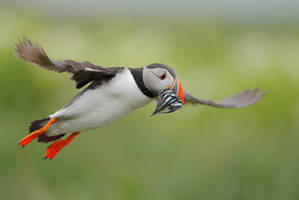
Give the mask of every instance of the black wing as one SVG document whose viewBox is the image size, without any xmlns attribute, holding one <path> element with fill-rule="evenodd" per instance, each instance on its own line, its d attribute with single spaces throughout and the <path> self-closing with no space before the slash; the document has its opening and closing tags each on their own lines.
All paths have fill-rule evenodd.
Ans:
<svg viewBox="0 0 299 200">
<path fill-rule="evenodd" d="M 80 88 L 92 81 L 98 82 L 98 85 L 113 78 L 117 72 L 124 68 L 120 67 L 116 67 L 104 68 L 93 64 L 89 62 L 78 62 L 71 60 L 66 60 L 58 61 L 50 59 L 42 48 L 38 44 L 34 44 L 29 40 L 24 37 L 19 42 L 15 44 L 15 51 L 18 57 L 22 59 L 33 63 L 45 69 L 61 73 L 66 72 L 73 74 L 70 80 L 74 80 L 76 83 L 76 88 Z"/>
<path fill-rule="evenodd" d="M 241 108 L 246 107 L 255 103 L 261 99 L 266 93 L 266 91 L 259 92 L 259 91 L 258 87 L 257 89 L 253 90 L 248 89 L 241 93 L 235 95 L 231 97 L 224 99 L 220 101 L 204 100 L 194 97 L 188 93 L 184 91 L 185 104 L 186 103 L 207 105 L 220 108 Z"/>
</svg>

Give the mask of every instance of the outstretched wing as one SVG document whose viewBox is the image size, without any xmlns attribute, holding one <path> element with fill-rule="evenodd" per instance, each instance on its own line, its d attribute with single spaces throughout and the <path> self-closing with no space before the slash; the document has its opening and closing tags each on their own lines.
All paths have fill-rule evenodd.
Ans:
<svg viewBox="0 0 299 200">
<path fill-rule="evenodd" d="M 194 97 L 188 93 L 184 91 L 185 104 L 186 103 L 207 105 L 220 108 L 241 108 L 246 107 L 257 102 L 258 101 L 266 94 L 266 91 L 259 92 L 259 91 L 258 87 L 257 89 L 253 90 L 248 89 L 241 93 L 235 95 L 231 97 L 224 99 L 220 101 L 204 100 Z"/>
<path fill-rule="evenodd" d="M 93 64 L 89 62 L 78 62 L 71 60 L 66 60 L 58 61 L 50 59 L 42 48 L 38 44 L 34 44 L 29 40 L 24 37 L 19 42 L 15 44 L 15 51 L 18 57 L 22 59 L 33 63 L 45 69 L 52 71 L 59 72 L 59 73 L 66 72 L 73 74 L 70 80 L 74 80 L 76 83 L 76 88 L 80 88 L 92 81 L 96 81 L 100 84 L 113 78 L 117 72 L 124 68 L 120 67 L 116 67 L 104 68 Z"/>
</svg>

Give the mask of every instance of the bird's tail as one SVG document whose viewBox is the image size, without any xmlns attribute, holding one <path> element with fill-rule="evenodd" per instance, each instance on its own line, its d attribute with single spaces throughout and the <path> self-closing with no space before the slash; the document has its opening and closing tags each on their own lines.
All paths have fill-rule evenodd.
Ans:
<svg viewBox="0 0 299 200">
<path fill-rule="evenodd" d="M 49 122 L 50 118 L 48 118 L 50 117 L 38 120 L 36 120 L 31 122 L 29 128 L 29 134 L 33 132 L 34 131 L 41 129 L 43 127 Z M 62 134 L 54 136 L 47 136 L 47 131 L 39 136 L 37 141 L 40 142 L 48 143 L 48 142 L 56 140 L 64 136 L 66 134 Z"/>
</svg>

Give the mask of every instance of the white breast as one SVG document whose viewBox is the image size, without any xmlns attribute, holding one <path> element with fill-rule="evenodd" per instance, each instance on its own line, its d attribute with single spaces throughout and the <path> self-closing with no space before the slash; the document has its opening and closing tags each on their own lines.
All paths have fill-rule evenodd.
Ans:
<svg viewBox="0 0 299 200">
<path fill-rule="evenodd" d="M 47 135 L 51 136 L 69 132 L 80 131 L 106 125 L 128 114 L 134 110 L 143 106 L 150 102 L 151 99 L 144 95 L 139 89 L 129 69 L 126 68 L 120 72 L 111 80 L 105 83 L 98 88 L 89 90 L 84 93 L 69 106 L 58 111 L 49 117 L 61 118 L 47 130 Z"/>
</svg>

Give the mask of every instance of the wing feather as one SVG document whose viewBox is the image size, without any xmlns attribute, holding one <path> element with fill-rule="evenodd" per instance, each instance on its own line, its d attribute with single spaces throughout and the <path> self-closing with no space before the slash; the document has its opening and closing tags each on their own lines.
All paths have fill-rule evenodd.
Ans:
<svg viewBox="0 0 299 200">
<path fill-rule="evenodd" d="M 59 61 L 50 59 L 42 48 L 37 43 L 33 43 L 29 40 L 24 37 L 15 44 L 15 51 L 17 56 L 23 60 L 31 62 L 42 68 L 52 71 L 59 72 L 59 73 L 66 72 L 73 74 L 70 80 L 74 80 L 76 83 L 76 88 L 80 88 L 93 81 L 96 81 L 98 86 L 105 81 L 107 81 L 114 77 L 117 72 L 121 69 L 124 69 L 121 67 L 116 67 L 104 68 L 93 64 L 89 62 L 78 62 L 71 60 L 65 60 Z"/>
<path fill-rule="evenodd" d="M 258 87 L 254 90 L 250 90 L 248 89 L 241 93 L 239 93 L 231 97 L 223 99 L 224 100 L 219 101 L 205 100 L 194 97 L 190 94 L 188 92 L 184 91 L 185 103 L 197 104 L 201 104 L 220 108 L 241 108 L 246 107 L 255 103 L 261 99 L 266 93 L 266 91 L 259 92 L 259 91 Z"/>
</svg>

